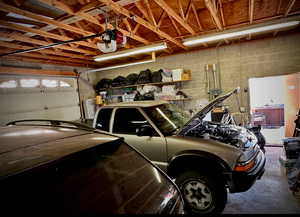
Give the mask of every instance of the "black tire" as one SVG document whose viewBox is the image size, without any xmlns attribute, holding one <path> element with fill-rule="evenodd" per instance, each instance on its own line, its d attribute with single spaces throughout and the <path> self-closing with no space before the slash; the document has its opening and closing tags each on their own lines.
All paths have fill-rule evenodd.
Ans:
<svg viewBox="0 0 300 217">
<path fill-rule="evenodd" d="M 197 171 L 187 171 L 180 174 L 177 177 L 175 181 L 178 186 L 179 187 L 185 202 L 185 209 L 188 214 L 216 214 L 221 213 L 224 209 L 227 202 L 227 190 L 224 183 L 221 179 L 214 176 L 208 173 L 204 173 Z"/>
</svg>

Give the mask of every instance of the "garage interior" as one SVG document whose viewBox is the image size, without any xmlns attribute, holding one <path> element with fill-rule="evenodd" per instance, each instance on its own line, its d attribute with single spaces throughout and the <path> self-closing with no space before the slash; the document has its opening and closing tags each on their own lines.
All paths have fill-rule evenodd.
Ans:
<svg viewBox="0 0 300 217">
<path fill-rule="evenodd" d="M 228 108 L 236 126 L 261 125 L 266 141 L 265 153 L 267 161 L 264 174 L 248 192 L 228 194 L 228 201 L 223 214 L 292 214 L 300 213 L 300 183 L 297 189 L 292 190 L 285 164 L 288 160 L 282 156 L 285 139 L 299 137 L 296 120 L 300 113 L 300 0 L 115 0 L 0 0 L 0 125 L 4 126 L 7 122 L 23 119 L 51 119 L 83 122 L 91 125 L 97 109 L 104 104 L 133 101 L 137 94 L 138 87 L 149 83 L 161 89 L 154 94 L 153 99 L 166 100 L 192 115 L 216 97 L 238 87 L 239 91 L 236 97 L 231 97 L 220 108 L 222 112 Z M 169 87 L 164 89 L 161 82 L 147 82 L 136 84 L 124 84 L 122 79 L 133 73 L 137 74 L 147 70 L 152 72 L 163 71 L 166 75 L 172 73 L 173 79 L 164 81 Z M 112 87 L 100 86 L 100 81 L 106 80 L 118 83 Z M 259 85 L 253 80 L 267 80 Z M 262 103 L 252 103 L 260 98 Z M 270 93 L 274 96 L 262 98 Z M 273 82 L 280 77 L 280 83 Z M 179 91 L 174 95 L 174 88 Z M 179 79 L 175 80 L 175 72 Z M 146 91 L 142 87 L 139 91 Z M 110 34 L 115 34 L 113 39 Z"/>
</svg>

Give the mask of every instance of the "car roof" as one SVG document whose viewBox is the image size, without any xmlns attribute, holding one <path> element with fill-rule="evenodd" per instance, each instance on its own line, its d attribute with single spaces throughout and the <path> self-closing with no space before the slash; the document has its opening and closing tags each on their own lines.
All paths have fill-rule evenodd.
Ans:
<svg viewBox="0 0 300 217">
<path fill-rule="evenodd" d="M 63 127 L 43 126 L 7 126 L 5 127 L 0 127 L 0 179 L 10 175 L 12 175 L 48 162 L 54 161 L 71 154 L 100 145 L 104 143 L 112 142 L 117 140 L 120 138 L 104 133 L 96 133 L 90 130 L 75 129 Z"/>
<path fill-rule="evenodd" d="M 146 100 L 144 101 L 138 101 L 126 102 L 114 103 L 103 106 L 105 107 L 150 107 L 159 105 L 168 103 L 167 101 L 157 100 Z"/>
</svg>

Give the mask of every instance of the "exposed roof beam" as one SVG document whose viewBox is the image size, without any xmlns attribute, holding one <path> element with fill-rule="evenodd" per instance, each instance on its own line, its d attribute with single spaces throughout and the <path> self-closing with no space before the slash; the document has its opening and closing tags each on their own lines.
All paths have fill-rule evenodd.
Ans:
<svg viewBox="0 0 300 217">
<path fill-rule="evenodd" d="M 203 32 L 203 28 L 200 21 L 196 8 L 193 2 L 190 4 L 192 4 L 192 8 L 195 16 L 196 18 L 197 23 L 201 32 L 202 30 Z"/>
<path fill-rule="evenodd" d="M 249 19 L 251 25 L 253 23 L 254 13 L 254 0 L 249 0 Z"/>
<path fill-rule="evenodd" d="M 101 24 L 94 16 L 83 12 L 75 12 L 70 9 L 66 9 L 66 10 L 64 9 L 69 7 L 64 6 L 64 4 L 55 0 L 38 0 L 62 10 L 71 15 L 73 15 L 76 20 L 75 23 L 76 21 L 84 19 L 95 24 L 99 26 L 103 29 L 105 29 L 105 24 Z M 149 44 L 151 43 L 147 40 L 137 35 L 131 33 L 119 27 L 117 27 L 117 30 L 121 32 L 126 36 L 131 38 L 144 44 Z M 109 28 L 113 28 L 113 27 L 110 23 L 108 26 Z"/>
<path fill-rule="evenodd" d="M 76 74 L 74 72 L 70 71 L 58 71 L 54 70 L 36 69 L 25 68 L 9 67 L 4 67 L 0 66 L 0 74 L 22 74 L 29 75 L 27 74 L 40 75 L 58 75 L 63 76 L 61 75 L 68 76 L 76 76 Z"/>
<path fill-rule="evenodd" d="M 223 8 L 222 0 L 218 0 L 220 10 L 222 23 L 222 24 L 225 29 L 226 23 L 225 21 Z"/>
<path fill-rule="evenodd" d="M 223 28 L 218 16 L 218 14 L 216 6 L 216 1 L 214 0 L 205 0 L 205 4 L 211 15 L 216 25 L 219 30 L 223 30 Z"/>
<path fill-rule="evenodd" d="M 191 10 L 192 8 L 192 0 L 189 0 L 188 6 L 184 17 L 185 21 L 187 21 Z"/>
<path fill-rule="evenodd" d="M 72 40 L 72 38 L 51 33 L 36 29 L 23 26 L 11 23 L 6 22 L 1 20 L 0 23 L 0 25 L 2 25 L 10 29 L 12 29 L 24 32 L 32 32 L 42 36 L 54 39 L 63 41 Z M 74 42 L 77 44 L 88 47 L 93 48 L 97 48 L 96 45 L 88 43 L 83 41 L 78 41 L 80 42 Z"/>
<path fill-rule="evenodd" d="M 177 26 L 175 22 L 172 17 L 168 15 L 169 19 L 171 20 L 172 24 L 176 31 L 179 36 L 182 34 L 180 30 Z"/>
<path fill-rule="evenodd" d="M 131 32 L 132 32 L 132 29 L 130 24 L 128 20 L 128 18 L 126 18 L 122 21 L 124 22 L 126 26 L 128 31 Z"/>
<path fill-rule="evenodd" d="M 164 10 L 163 11 L 159 19 L 158 18 L 157 27 L 159 28 L 161 26 L 162 22 L 167 14 L 166 13 Z"/>
<path fill-rule="evenodd" d="M 19 56 L 3 56 L 5 57 L 0 57 L 6 60 L 11 61 L 30 62 L 44 64 L 48 64 L 63 65 L 76 66 L 93 68 L 97 68 L 100 66 L 94 65 L 81 64 L 70 62 L 71 61 L 64 62 L 66 61 L 56 61 L 44 59 L 40 59 L 27 57 Z"/>
<path fill-rule="evenodd" d="M 1 5 L 0 9 L 1 11 L 10 12 L 34 19 L 34 20 L 42 22 L 46 24 L 51 24 L 63 29 L 73 32 L 77 34 L 80 34 L 84 36 L 92 35 L 95 33 L 87 31 L 86 31 L 80 28 L 75 27 L 67 24 L 62 23 L 52 19 L 47 18 L 43 16 L 37 15 L 28 11 L 27 11 L 5 4 L 2 0 L 0 1 Z"/>
<path fill-rule="evenodd" d="M 177 0 L 178 5 L 179 7 L 180 13 L 182 18 L 184 18 L 185 14 L 184 16 L 184 12 L 181 0 Z"/>
<path fill-rule="evenodd" d="M 27 37 L 20 34 L 14 33 L 4 33 L 0 32 L 0 37 L 6 38 L 14 40 L 28 43 L 38 45 L 40 45 L 45 46 L 50 44 L 44 41 Z M 66 45 L 59 45 L 56 47 L 65 50 L 67 50 L 84 54 L 94 56 L 99 54 L 96 52 L 84 49 L 76 48 L 72 48 Z"/>
<path fill-rule="evenodd" d="M 290 0 L 287 8 L 284 15 L 285 17 L 288 16 L 288 15 L 290 12 L 293 6 L 296 1 L 297 0 Z"/>
<path fill-rule="evenodd" d="M 153 24 L 156 26 L 157 26 L 157 23 L 155 19 L 151 8 L 148 0 L 145 0 L 146 6 L 148 10 L 149 14 Z"/>
<path fill-rule="evenodd" d="M 18 18 L 7 16 L 6 15 L 3 19 L 7 21 L 13 22 L 15 23 L 30 24 L 30 25 L 43 26 L 44 24 L 40 22 L 32 21 L 34 20 L 24 19 Z"/>
<path fill-rule="evenodd" d="M 122 14 L 127 17 L 132 19 L 136 22 L 139 23 L 148 29 L 152 31 L 165 38 L 171 42 L 182 48 L 187 50 L 188 48 L 185 46 L 179 41 L 175 39 L 171 36 L 164 32 L 158 29 L 154 26 L 140 17 L 134 14 L 118 4 L 119 3 L 116 3 L 111 0 L 97 0 L 104 3 L 109 6 L 116 11 L 121 14 Z"/>
<path fill-rule="evenodd" d="M 279 0 L 278 3 L 277 12 L 276 10 L 276 14 L 277 16 L 280 12 L 282 1 L 283 0 Z"/>
<path fill-rule="evenodd" d="M 82 55 L 67 53 L 60 51 L 55 51 L 48 49 L 44 49 L 37 52 L 42 53 L 53 55 L 63 56 L 66 57 L 82 59 L 87 60 L 91 60 L 91 58 L 87 57 L 83 55 Z M 31 49 L 35 47 L 21 45 L 14 43 L 12 43 L 0 41 L 0 46 L 10 48 L 21 50 Z"/>
<path fill-rule="evenodd" d="M 135 5 L 137 8 L 142 14 L 146 19 L 147 21 L 151 21 L 147 10 L 145 9 L 142 3 L 142 1 L 139 1 L 135 2 Z"/>
<path fill-rule="evenodd" d="M 164 0 L 154 0 L 162 9 L 166 11 L 166 13 L 173 18 L 179 23 L 189 32 L 193 35 L 197 33 L 193 30 L 193 29 L 187 22 L 186 20 L 178 15 Z"/>
<path fill-rule="evenodd" d="M 18 56 L 33 57 L 31 58 L 44 59 L 58 61 L 68 62 L 72 62 L 82 64 L 95 64 L 94 61 L 90 60 L 86 60 L 74 59 L 66 57 L 55 56 L 51 55 L 40 55 L 42 54 L 31 52 L 33 53 L 21 53 L 17 54 Z M 4 49 L 4 53 L 16 51 L 13 49 Z"/>
</svg>

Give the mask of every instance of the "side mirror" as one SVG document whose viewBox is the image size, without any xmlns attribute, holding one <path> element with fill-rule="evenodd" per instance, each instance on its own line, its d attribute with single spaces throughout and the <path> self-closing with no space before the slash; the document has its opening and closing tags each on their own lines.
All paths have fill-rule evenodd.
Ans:
<svg viewBox="0 0 300 217">
<path fill-rule="evenodd" d="M 139 127 L 136 130 L 136 135 L 139 136 L 149 136 L 151 137 L 155 135 L 155 131 L 154 130 L 150 125 L 143 125 Z"/>
</svg>

